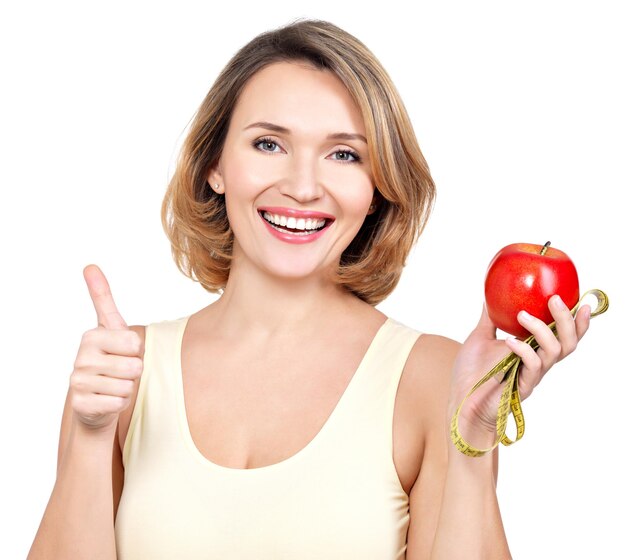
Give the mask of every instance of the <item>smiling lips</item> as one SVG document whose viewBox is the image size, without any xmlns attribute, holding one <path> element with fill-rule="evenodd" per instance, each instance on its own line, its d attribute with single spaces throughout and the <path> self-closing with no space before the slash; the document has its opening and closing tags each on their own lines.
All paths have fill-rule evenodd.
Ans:
<svg viewBox="0 0 626 560">
<path fill-rule="evenodd" d="M 272 234 L 276 237 L 283 241 L 297 244 L 310 242 L 318 239 L 335 220 L 334 216 L 323 213 L 311 211 L 302 211 L 281 207 L 266 207 L 258 209 L 258 213 Z"/>
</svg>

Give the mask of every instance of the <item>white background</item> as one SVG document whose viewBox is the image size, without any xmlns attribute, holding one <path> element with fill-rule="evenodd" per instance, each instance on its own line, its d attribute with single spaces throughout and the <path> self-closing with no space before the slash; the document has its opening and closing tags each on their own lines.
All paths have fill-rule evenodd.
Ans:
<svg viewBox="0 0 626 560">
<path fill-rule="evenodd" d="M 330 20 L 362 40 L 383 63 L 400 91 L 438 187 L 438 199 L 430 223 L 411 256 L 397 290 L 378 307 L 396 319 L 418 329 L 463 341 L 480 317 L 484 273 L 493 254 L 511 242 L 551 243 L 569 254 L 578 268 L 581 291 L 601 287 L 611 298 L 611 310 L 595 319 L 575 354 L 555 366 L 524 406 L 527 433 L 518 444 L 500 448 L 499 502 L 510 546 L 515 559 L 614 558 L 623 545 L 624 462 L 621 458 L 625 366 L 618 337 L 623 315 L 624 206 L 626 134 L 624 67 L 626 21 L 618 10 L 619 2 L 417 2 L 409 15 L 404 3 L 387 0 L 369 7 L 360 2 L 273 2 L 252 3 L 175 2 L 24 2 L 0 13 L 1 90 L 0 133 L 3 276 L 1 290 L 2 397 L 1 419 L 3 472 L 0 505 L 3 558 L 25 558 L 54 485 L 59 426 L 70 375 L 82 333 L 97 325 L 81 270 L 89 263 L 97 263 L 109 279 L 118 307 L 129 324 L 143 324 L 193 313 L 216 298 L 176 270 L 160 222 L 160 204 L 187 124 L 222 67 L 237 50 L 257 34 L 303 16 Z"/>
</svg>

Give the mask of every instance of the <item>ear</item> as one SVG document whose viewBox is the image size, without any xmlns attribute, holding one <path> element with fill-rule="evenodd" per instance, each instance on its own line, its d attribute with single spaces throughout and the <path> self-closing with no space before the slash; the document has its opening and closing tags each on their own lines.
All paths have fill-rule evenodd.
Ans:
<svg viewBox="0 0 626 560">
<path fill-rule="evenodd" d="M 378 208 L 380 204 L 381 199 L 377 189 L 375 189 L 374 192 L 373 197 L 372 195 L 371 205 L 373 205 L 373 209 L 370 205 L 370 208 L 367 213 L 367 215 L 370 215 L 374 213 Z"/>
<path fill-rule="evenodd" d="M 207 181 L 211 187 L 215 190 L 217 184 L 223 192 L 224 187 L 224 183 L 223 178 L 221 171 L 220 163 L 218 160 L 218 163 L 212 167 L 210 169 L 207 175 Z"/>
</svg>

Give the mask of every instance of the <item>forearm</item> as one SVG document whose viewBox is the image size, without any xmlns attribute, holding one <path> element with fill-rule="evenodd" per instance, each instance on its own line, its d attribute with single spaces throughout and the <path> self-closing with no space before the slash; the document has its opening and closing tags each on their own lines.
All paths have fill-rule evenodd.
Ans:
<svg viewBox="0 0 626 560">
<path fill-rule="evenodd" d="M 459 452 L 450 440 L 448 448 L 449 460 L 440 513 L 430 560 L 453 560 L 457 559 L 470 560 L 505 560 L 511 558 L 496 495 L 495 470 L 497 462 L 492 452 L 479 457 L 468 457 Z"/>
<path fill-rule="evenodd" d="M 116 560 L 113 510 L 112 471 L 112 452 L 115 433 L 93 433 L 75 421 L 57 475 L 57 479 L 27 560 L 68 560 L 88 558 L 92 560 Z"/>
</svg>

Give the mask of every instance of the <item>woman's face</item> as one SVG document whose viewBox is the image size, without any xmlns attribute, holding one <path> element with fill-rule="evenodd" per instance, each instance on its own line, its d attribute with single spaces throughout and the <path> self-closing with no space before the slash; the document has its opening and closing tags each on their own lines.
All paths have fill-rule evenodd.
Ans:
<svg viewBox="0 0 626 560">
<path fill-rule="evenodd" d="M 219 184 L 225 197 L 228 218 L 234 234 L 233 255 L 237 266 L 243 258 L 268 273 L 283 277 L 299 278 L 322 273 L 330 267 L 337 268 L 342 253 L 356 235 L 369 211 L 374 192 L 363 121 L 359 110 L 345 87 L 333 73 L 310 68 L 298 63 L 279 62 L 266 67 L 255 74 L 246 84 L 235 107 L 219 163 L 206 177 L 212 186 Z M 300 228 L 321 227 L 321 217 L 315 214 L 327 216 L 323 229 L 312 235 Z M 275 229 L 264 217 L 266 210 L 272 214 L 271 218 L 282 231 Z M 330 137 L 339 133 L 348 134 L 354 137 Z"/>
</svg>

